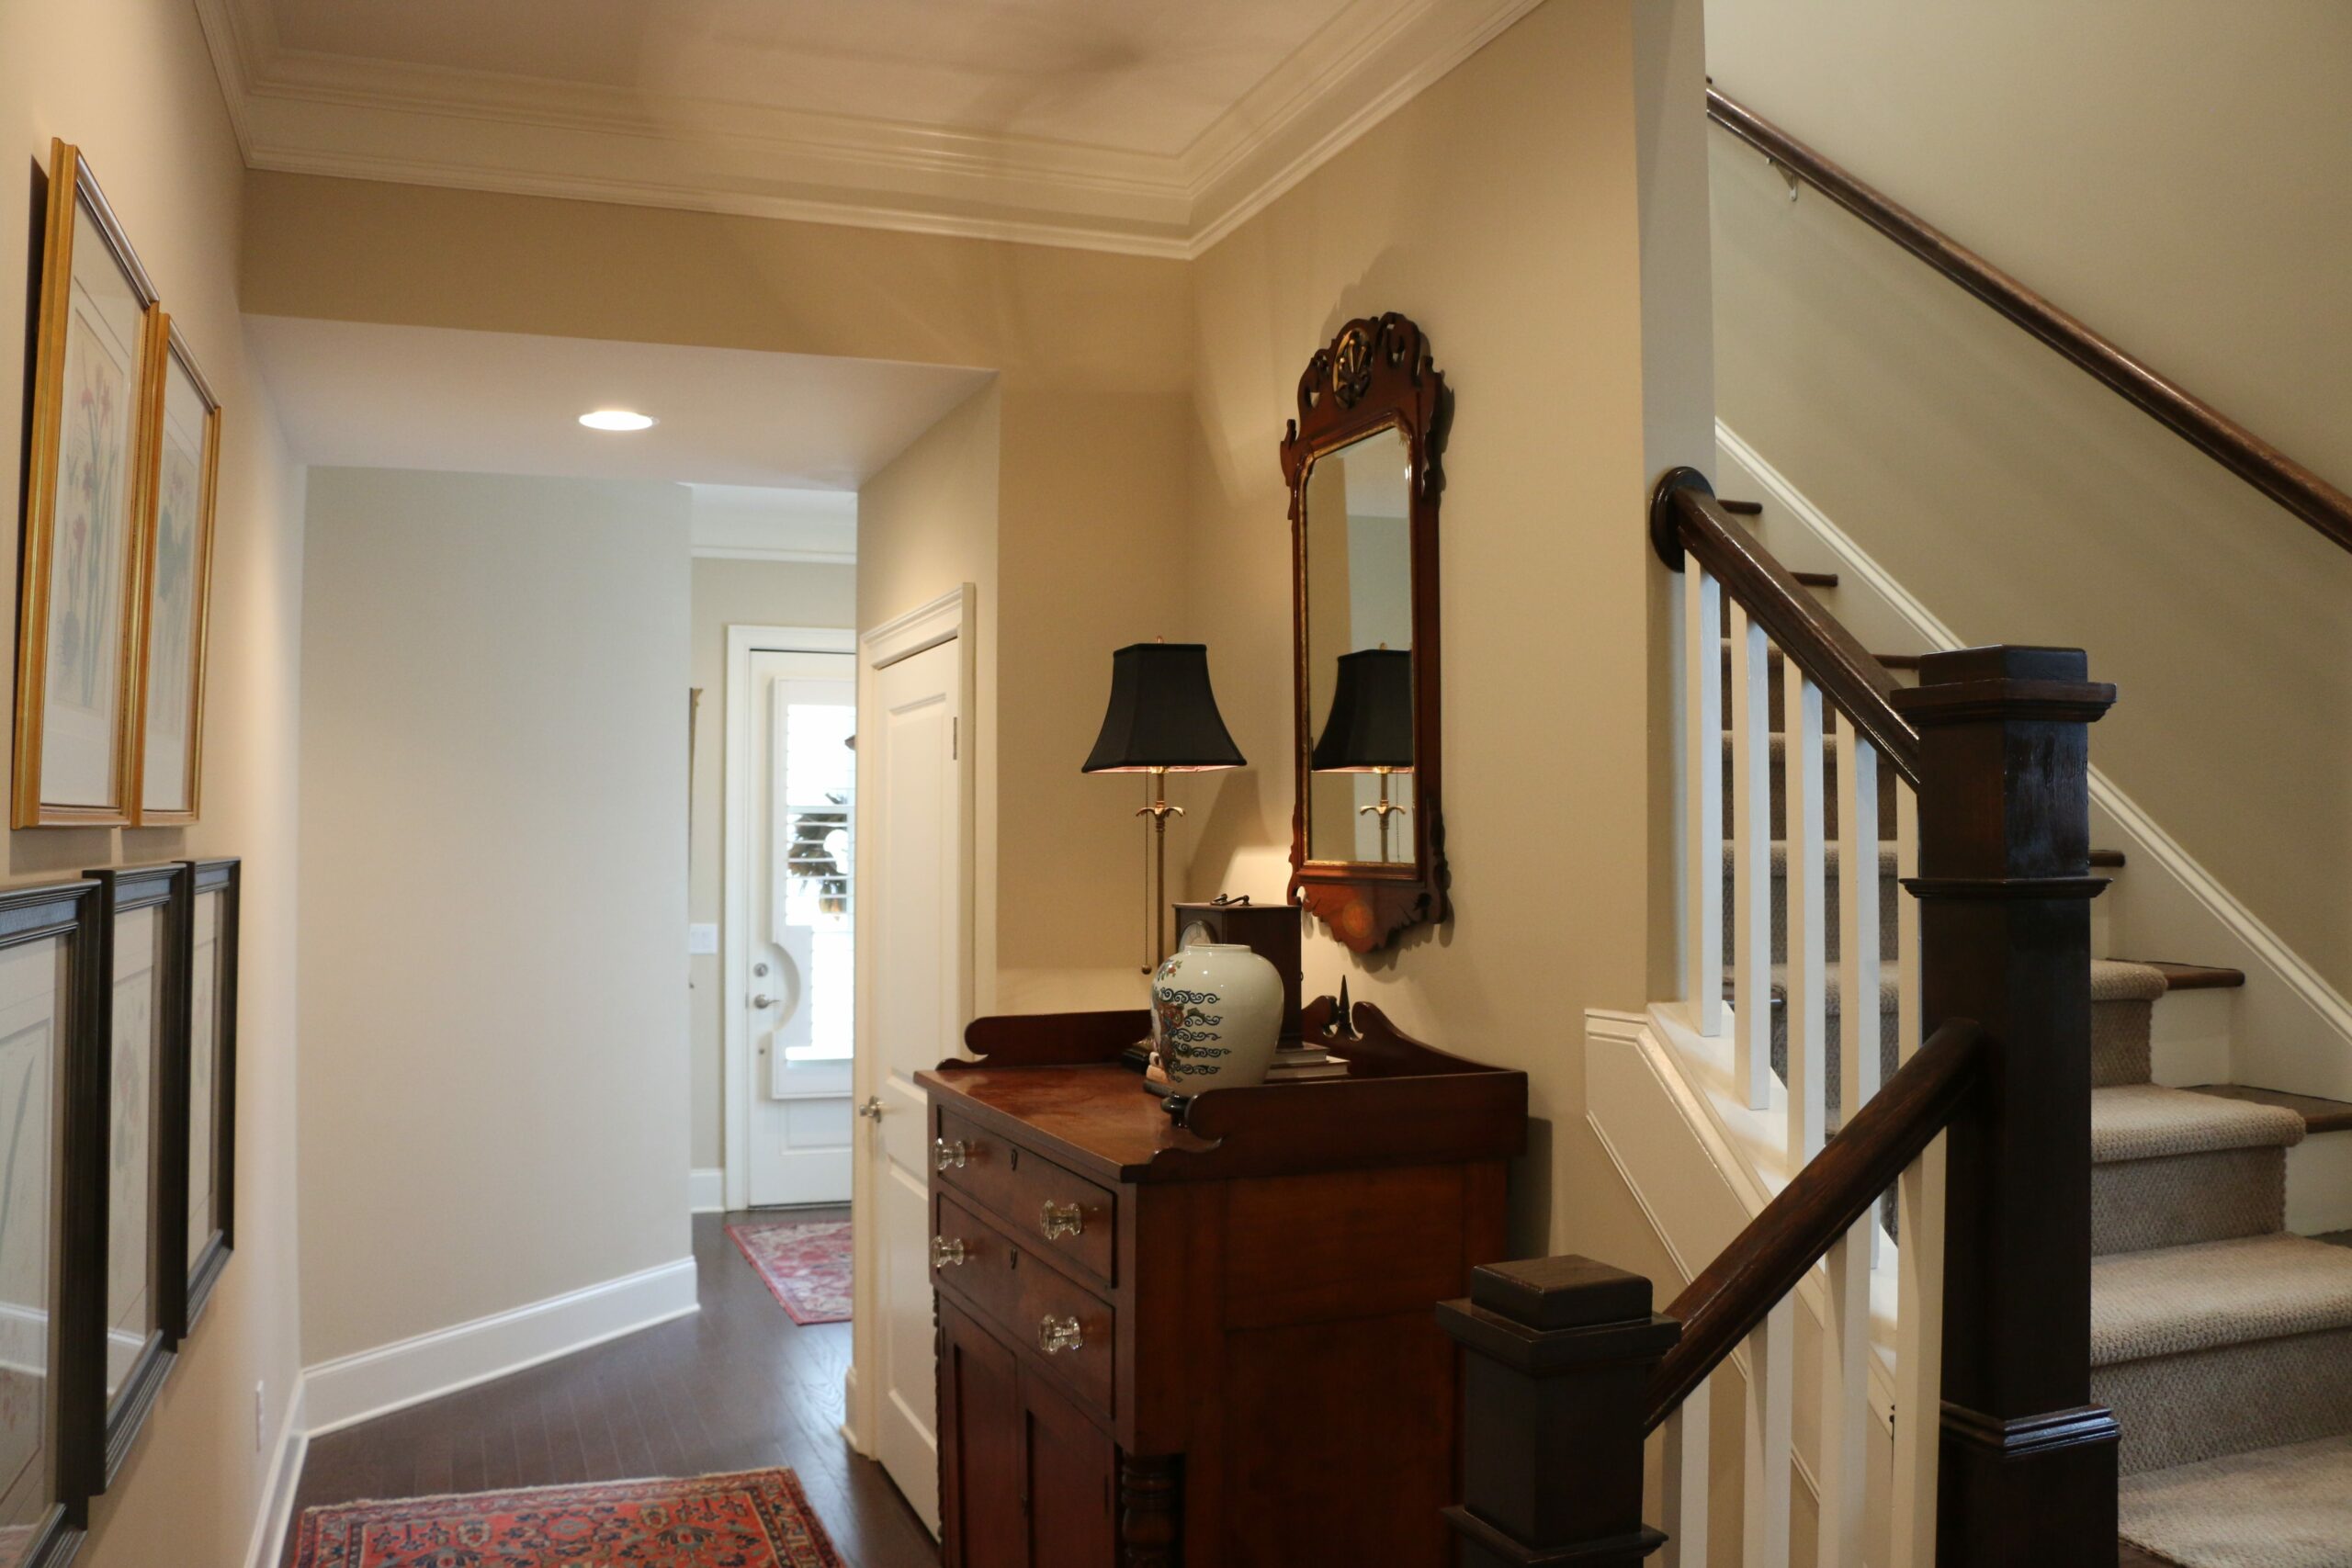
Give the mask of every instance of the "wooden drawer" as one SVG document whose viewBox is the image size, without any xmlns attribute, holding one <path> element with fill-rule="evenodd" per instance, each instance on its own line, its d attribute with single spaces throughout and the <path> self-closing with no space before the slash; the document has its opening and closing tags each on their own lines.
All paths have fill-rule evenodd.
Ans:
<svg viewBox="0 0 2352 1568">
<path fill-rule="evenodd" d="M 1113 1415 L 1115 1314 L 1112 1305 L 1055 1269 L 1039 1264 L 1025 1244 L 1012 1244 L 948 1191 L 933 1189 L 934 1235 L 943 1242 L 962 1244 L 961 1262 L 935 1261 L 934 1276 L 942 1292 L 961 1301 L 1005 1332 L 1034 1363 L 1040 1363 L 1106 1419 Z M 1074 1322 L 1079 1343 L 1048 1349 L 1049 1328 L 1067 1328 Z"/>
<path fill-rule="evenodd" d="M 933 1162 L 939 1179 L 998 1217 L 1027 1244 L 1073 1267 L 1105 1286 L 1114 1285 L 1115 1203 L 1112 1192 L 944 1110 L 937 1114 Z"/>
</svg>

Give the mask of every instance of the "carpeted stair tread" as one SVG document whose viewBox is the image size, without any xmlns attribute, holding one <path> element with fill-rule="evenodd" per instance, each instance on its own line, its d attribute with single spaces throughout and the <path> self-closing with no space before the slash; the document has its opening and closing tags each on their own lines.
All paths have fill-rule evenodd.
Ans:
<svg viewBox="0 0 2352 1568">
<path fill-rule="evenodd" d="M 2095 1163 L 2105 1164 L 2260 1147 L 2285 1148 L 2301 1141 L 2305 1133 L 2303 1119 L 2289 1110 L 2146 1084 L 2098 1088 L 2092 1093 L 2092 1156 Z"/>
<path fill-rule="evenodd" d="M 2188 1568 L 2352 1568 L 2352 1437 L 2336 1436 L 2285 1447 L 2265 1449 L 2124 1477 L 2119 1494 L 2120 1533 L 2132 1542 Z"/>
<path fill-rule="evenodd" d="M 2352 1327 L 2352 1251 L 2290 1235 L 2278 1234 L 2101 1257 L 2092 1262 L 2092 1364 L 2094 1368 L 2249 1342 Z"/>
<path fill-rule="evenodd" d="M 2148 964 L 2119 960 L 2094 959 L 2091 964 L 2091 1001 L 2155 1000 L 2165 994 L 2168 987 L 2163 971 Z"/>
</svg>

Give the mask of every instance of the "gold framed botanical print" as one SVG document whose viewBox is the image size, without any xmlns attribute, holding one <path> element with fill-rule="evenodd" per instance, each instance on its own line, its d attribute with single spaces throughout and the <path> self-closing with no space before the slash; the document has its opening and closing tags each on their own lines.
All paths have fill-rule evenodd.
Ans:
<svg viewBox="0 0 2352 1568">
<path fill-rule="evenodd" d="M 140 579 L 152 428 L 165 331 L 155 291 L 77 149 L 53 141 L 43 250 L 23 546 L 11 825 L 128 824 L 136 806 L 136 711 L 141 599 Z"/>
<path fill-rule="evenodd" d="M 152 417 L 156 435 L 146 455 L 154 470 L 144 491 L 149 500 L 140 576 L 145 598 L 141 621 L 143 652 L 138 662 L 137 739 L 138 781 L 132 818 L 140 825 L 184 824 L 196 820 L 199 810 L 207 616 L 219 457 L 220 409 L 176 325 L 166 321 L 165 352 Z"/>
</svg>

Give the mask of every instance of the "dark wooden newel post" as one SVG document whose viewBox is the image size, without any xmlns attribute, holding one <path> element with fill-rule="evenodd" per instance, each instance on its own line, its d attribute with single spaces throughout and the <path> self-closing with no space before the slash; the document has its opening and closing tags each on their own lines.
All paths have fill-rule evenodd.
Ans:
<svg viewBox="0 0 2352 1568">
<path fill-rule="evenodd" d="M 1677 1322 L 1653 1314 L 1650 1280 L 1572 1255 L 1476 1269 L 1469 1299 L 1439 1305 L 1440 1325 L 1464 1348 L 1465 1459 L 1464 1504 L 1445 1511 L 1455 1534 L 1457 1568 L 1493 1568 L 1572 1561 L 1580 1568 L 1634 1568 L 1666 1539 L 1642 1523 L 1644 1423 L 1649 1374 L 1681 1334 Z"/>
<path fill-rule="evenodd" d="M 2113 686 L 2089 682 L 2081 650 L 2000 646 L 1927 656 L 1920 685 L 1893 699 L 1921 737 L 1917 877 L 1905 884 L 1920 899 L 1923 1032 L 1953 1019 L 1973 1019 L 1994 1042 L 1989 1067 L 1949 1128 L 1938 1568 L 2029 1568 L 2112 1562 L 2116 1549 L 2118 1427 L 2109 1412 L 2090 1404 L 2090 1143 L 2089 901 L 2106 884 L 2088 874 L 2087 728 L 2114 701 Z"/>
</svg>

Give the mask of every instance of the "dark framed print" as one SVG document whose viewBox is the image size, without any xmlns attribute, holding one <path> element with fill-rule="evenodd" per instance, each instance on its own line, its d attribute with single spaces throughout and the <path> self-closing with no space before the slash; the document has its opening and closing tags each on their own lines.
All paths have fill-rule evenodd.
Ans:
<svg viewBox="0 0 2352 1568">
<path fill-rule="evenodd" d="M 103 1492 L 119 1472 L 172 1367 L 186 1275 L 184 1203 L 192 869 L 185 863 L 91 871 L 107 914 L 100 937 L 107 976 L 107 1067 L 103 1086 L 105 1159 L 93 1185 L 104 1202 L 102 1409 L 104 1464 L 90 1489 Z"/>
<path fill-rule="evenodd" d="M 166 332 L 155 292 L 88 167 L 72 145 L 52 142 L 34 353 L 22 546 L 11 825 L 130 823 L 136 805 L 137 691 L 143 597 L 140 582 L 157 389 Z"/>
<path fill-rule="evenodd" d="M 97 1450 L 97 1384 L 96 1325 L 103 1216 L 88 1188 L 99 1163 L 97 1095 L 102 1083 L 101 1026 L 105 1010 L 99 888 L 86 882 L 0 890 L 0 1568 L 53 1568 L 72 1558 L 85 1527 L 88 1482 Z"/>
<path fill-rule="evenodd" d="M 185 1284 L 175 1337 L 183 1338 L 192 1330 L 233 1249 L 237 982 L 240 862 L 233 858 L 191 862 L 190 1015 L 187 1049 Z"/>
</svg>

